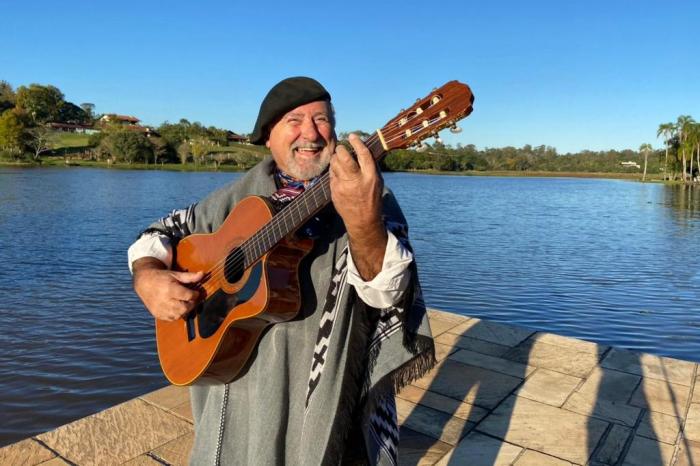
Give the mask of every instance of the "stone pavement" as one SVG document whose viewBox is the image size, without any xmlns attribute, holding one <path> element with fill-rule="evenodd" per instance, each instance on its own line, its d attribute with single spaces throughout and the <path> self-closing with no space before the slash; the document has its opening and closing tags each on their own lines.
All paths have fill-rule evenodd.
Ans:
<svg viewBox="0 0 700 466">
<path fill-rule="evenodd" d="M 494 465 L 536 466 L 582 465 L 652 465 L 700 466 L 700 388 L 696 389 L 700 377 L 696 363 L 621 350 L 583 341 L 439 311 L 429 311 L 440 365 L 398 394 L 396 399 L 401 427 L 400 464 L 489 466 Z M 192 420 L 187 388 L 169 386 L 80 420 L 0 449 L 0 465 L 116 464 L 141 465 L 186 464 L 193 440 Z"/>
</svg>

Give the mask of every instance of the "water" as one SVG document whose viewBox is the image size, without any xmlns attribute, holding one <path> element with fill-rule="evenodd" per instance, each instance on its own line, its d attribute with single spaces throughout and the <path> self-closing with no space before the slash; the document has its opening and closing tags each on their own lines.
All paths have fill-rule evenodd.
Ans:
<svg viewBox="0 0 700 466">
<path fill-rule="evenodd" d="M 700 245 L 696 239 L 700 224 L 700 190 L 609 180 L 466 177 L 388 174 L 385 179 L 399 199 L 407 217 L 429 306 L 628 348 L 700 361 Z M 165 385 L 157 360 L 152 319 L 134 295 L 126 265 L 126 249 L 143 227 L 172 208 L 185 206 L 240 175 L 234 174 L 123 171 L 75 168 L 71 169 L 0 170 L 0 297 L 0 446 L 52 428 Z"/>
</svg>

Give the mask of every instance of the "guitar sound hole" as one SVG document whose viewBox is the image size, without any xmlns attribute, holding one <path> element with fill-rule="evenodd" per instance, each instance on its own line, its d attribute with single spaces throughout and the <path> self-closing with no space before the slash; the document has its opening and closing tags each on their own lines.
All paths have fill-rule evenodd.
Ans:
<svg viewBox="0 0 700 466">
<path fill-rule="evenodd" d="M 228 255 L 225 262 L 224 271 L 225 279 L 230 283 L 238 282 L 242 277 L 245 270 L 244 267 L 244 253 L 240 248 L 236 248 Z"/>
</svg>

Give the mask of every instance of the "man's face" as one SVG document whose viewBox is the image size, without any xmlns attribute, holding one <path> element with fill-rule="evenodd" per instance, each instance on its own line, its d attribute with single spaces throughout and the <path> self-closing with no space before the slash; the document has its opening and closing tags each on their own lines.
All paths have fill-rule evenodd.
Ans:
<svg viewBox="0 0 700 466">
<path fill-rule="evenodd" d="M 329 103 L 325 101 L 315 101 L 298 107 L 288 112 L 279 119 L 272 128 L 266 145 L 271 151 L 275 161 L 281 170 L 292 177 L 303 180 L 308 180 L 321 174 L 330 163 L 330 159 L 335 150 L 336 136 L 334 130 L 334 122 Z"/>
</svg>

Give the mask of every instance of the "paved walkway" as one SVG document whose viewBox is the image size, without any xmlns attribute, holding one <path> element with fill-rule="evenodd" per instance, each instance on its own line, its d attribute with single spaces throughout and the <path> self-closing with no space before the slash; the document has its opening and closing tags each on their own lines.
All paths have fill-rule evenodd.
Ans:
<svg viewBox="0 0 700 466">
<path fill-rule="evenodd" d="M 625 351 L 588 342 L 438 311 L 429 311 L 440 363 L 429 375 L 405 388 L 396 398 L 402 426 L 400 464 L 555 466 L 564 465 L 657 465 L 700 465 L 700 388 L 695 388 L 700 377 L 696 363 Z M 0 449 L 0 465 L 126 464 L 133 465 L 187 464 L 193 433 L 188 392 L 183 388 L 170 386 L 53 430 Z"/>
</svg>

